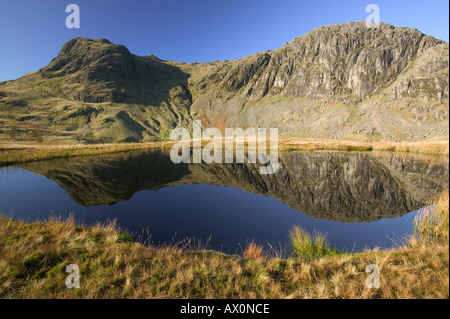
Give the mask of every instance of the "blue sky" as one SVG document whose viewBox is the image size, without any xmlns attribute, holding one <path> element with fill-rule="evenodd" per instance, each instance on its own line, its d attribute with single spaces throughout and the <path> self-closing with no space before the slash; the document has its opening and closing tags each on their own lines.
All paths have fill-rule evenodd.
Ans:
<svg viewBox="0 0 450 319">
<path fill-rule="evenodd" d="M 416 28 L 423 32 L 448 42 L 449 34 L 449 2 L 445 0 L 410 1 L 350 0 L 335 1 L 331 0 L 181 0 L 126 0 L 0 0 L 0 81 L 14 79 L 45 66 L 57 55 L 63 44 L 72 38 L 80 36 L 91 38 L 105 38 L 114 43 L 123 44 L 133 53 L 139 55 L 153 54 L 162 59 L 186 62 L 204 62 L 226 59 L 230 60 L 261 51 L 274 49 L 319 26 L 354 21 L 365 20 L 368 15 L 365 11 L 367 5 L 373 3 L 380 7 L 381 21 L 395 25 Z M 66 6 L 71 3 L 78 4 L 81 12 L 81 27 L 77 29 L 66 29 L 65 20 L 68 15 L 65 11 Z"/>
</svg>

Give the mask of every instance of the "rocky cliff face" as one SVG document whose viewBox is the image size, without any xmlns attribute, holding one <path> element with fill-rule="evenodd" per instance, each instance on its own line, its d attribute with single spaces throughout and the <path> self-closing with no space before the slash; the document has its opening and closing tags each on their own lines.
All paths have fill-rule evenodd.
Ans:
<svg viewBox="0 0 450 319">
<path fill-rule="evenodd" d="M 448 44 L 410 28 L 396 28 L 390 25 L 369 29 L 362 22 L 321 27 L 295 39 L 281 48 L 247 57 L 236 61 L 218 63 L 212 71 L 199 77 L 194 76 L 190 82 L 196 93 L 191 113 L 216 126 L 225 123 L 233 126 L 253 126 L 278 127 L 283 134 L 300 137 L 329 137 L 333 138 L 370 136 L 390 140 L 418 139 L 432 135 L 448 135 L 448 73 L 449 67 Z"/>
<path fill-rule="evenodd" d="M 26 121 L 34 130 L 51 129 L 39 135 L 45 139 L 61 130 L 70 136 L 82 134 L 85 141 L 157 140 L 167 138 L 169 131 L 177 126 L 187 126 L 190 119 L 201 119 L 205 125 L 222 129 L 226 127 L 277 127 L 283 135 L 298 137 L 333 138 L 378 138 L 388 140 L 411 140 L 437 135 L 448 135 L 449 95 L 449 61 L 448 44 L 413 29 L 381 24 L 380 28 L 367 28 L 363 21 L 321 27 L 297 38 L 279 49 L 259 53 L 233 61 L 186 64 L 160 60 L 154 56 L 140 57 L 133 55 L 123 46 L 113 44 L 106 40 L 74 39 L 65 44 L 58 56 L 46 67 L 17 80 L 0 84 L 0 117 L 9 133 Z M 87 114 L 73 114 L 73 110 L 85 107 L 92 111 Z M 59 119 L 71 116 L 70 125 Z M 9 136 L 6 128 L 0 138 Z"/>
<path fill-rule="evenodd" d="M 318 99 L 333 97 L 345 99 L 348 94 L 355 102 L 380 91 L 400 74 L 415 59 L 430 48 L 444 43 L 416 30 L 405 28 L 397 28 L 384 24 L 377 28 L 367 28 L 363 22 L 358 22 L 317 28 L 309 33 L 295 39 L 283 47 L 271 52 L 260 53 L 243 59 L 220 65 L 214 73 L 206 75 L 214 82 L 218 82 L 224 90 L 233 94 L 242 89 L 242 94 L 255 101 L 267 95 L 275 95 L 280 94 L 284 97 L 304 97 Z M 439 59 L 427 73 L 428 75 L 449 67 Z M 437 88 L 448 92 L 448 84 L 447 87 Z"/>
<path fill-rule="evenodd" d="M 206 184 L 238 188 L 254 194 L 272 197 L 300 212 L 314 218 L 350 223 L 374 221 L 383 218 L 398 217 L 422 207 L 431 199 L 448 187 L 448 163 L 440 163 L 428 164 L 416 159 L 400 159 L 394 153 L 386 157 L 375 157 L 369 154 L 357 153 L 351 154 L 332 152 L 303 153 L 299 152 L 285 153 L 280 156 L 280 168 L 275 175 L 259 175 L 259 166 L 254 164 L 188 164 L 177 165 L 172 163 L 168 155 L 158 152 L 123 154 L 64 159 L 24 164 L 24 168 L 55 181 L 76 201 L 84 206 L 112 205 L 117 202 L 130 199 L 134 193 L 144 190 L 158 190 L 163 187 L 185 184 Z"/>
</svg>

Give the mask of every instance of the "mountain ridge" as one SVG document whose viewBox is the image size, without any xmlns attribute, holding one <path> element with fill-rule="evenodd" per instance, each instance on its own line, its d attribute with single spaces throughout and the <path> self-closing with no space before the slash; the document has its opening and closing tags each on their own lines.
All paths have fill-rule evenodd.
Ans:
<svg viewBox="0 0 450 319">
<path fill-rule="evenodd" d="M 449 61 L 448 44 L 414 29 L 381 24 L 379 28 L 367 28 L 363 21 L 319 27 L 275 50 L 256 53 L 236 60 L 201 63 L 185 63 L 162 60 L 152 55 L 143 57 L 134 55 L 123 45 L 116 45 L 105 39 L 94 40 L 76 37 L 65 44 L 56 58 L 47 66 L 13 81 L 0 83 L 0 119 L 3 128 L 0 132 L 0 140 L 74 141 L 81 142 L 131 142 L 165 140 L 174 127 L 190 127 L 191 119 L 200 119 L 205 126 L 213 126 L 222 130 L 226 127 L 277 127 L 283 136 L 315 138 L 350 139 L 415 140 L 435 136 L 448 136 Z"/>
</svg>

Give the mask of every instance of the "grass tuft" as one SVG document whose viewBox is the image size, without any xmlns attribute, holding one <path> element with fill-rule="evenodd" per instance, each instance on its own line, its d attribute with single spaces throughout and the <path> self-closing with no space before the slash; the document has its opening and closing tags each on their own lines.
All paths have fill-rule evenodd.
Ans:
<svg viewBox="0 0 450 319">
<path fill-rule="evenodd" d="M 297 226 L 291 231 L 290 236 L 293 252 L 297 257 L 305 261 L 310 261 L 315 259 L 319 259 L 328 256 L 335 255 L 340 253 L 340 251 L 329 246 L 326 235 L 317 232 L 313 235 L 312 235 L 300 227 Z"/>
<path fill-rule="evenodd" d="M 258 245 L 253 242 L 251 242 L 247 247 L 243 253 L 244 260 L 245 259 L 249 259 L 260 260 L 265 259 L 265 255 L 264 252 L 263 247 L 262 247 Z"/>
<path fill-rule="evenodd" d="M 440 240 L 449 241 L 449 192 L 448 190 L 442 193 L 436 204 L 431 204 L 427 207 L 420 210 L 414 221 L 414 233 L 419 239 L 432 240 Z"/>
</svg>

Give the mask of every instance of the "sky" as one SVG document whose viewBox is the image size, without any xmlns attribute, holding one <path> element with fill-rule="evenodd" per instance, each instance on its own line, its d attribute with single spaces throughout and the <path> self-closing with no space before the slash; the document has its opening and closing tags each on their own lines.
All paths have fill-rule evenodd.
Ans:
<svg viewBox="0 0 450 319">
<path fill-rule="evenodd" d="M 319 26 L 354 21 L 365 21 L 368 15 L 365 8 L 370 4 L 376 4 L 380 9 L 380 22 L 414 28 L 444 41 L 449 42 L 449 2 L 445 0 L 394 0 L 257 0 L 104 0 L 0 0 L 0 81 L 11 80 L 46 66 L 59 52 L 64 43 L 75 37 L 105 38 L 116 44 L 123 44 L 134 54 L 143 56 L 152 54 L 162 59 L 183 62 L 208 62 L 216 60 L 232 60 L 257 52 L 275 49 Z M 80 28 L 66 28 L 66 6 L 70 4 L 77 4 L 80 9 Z"/>
</svg>

